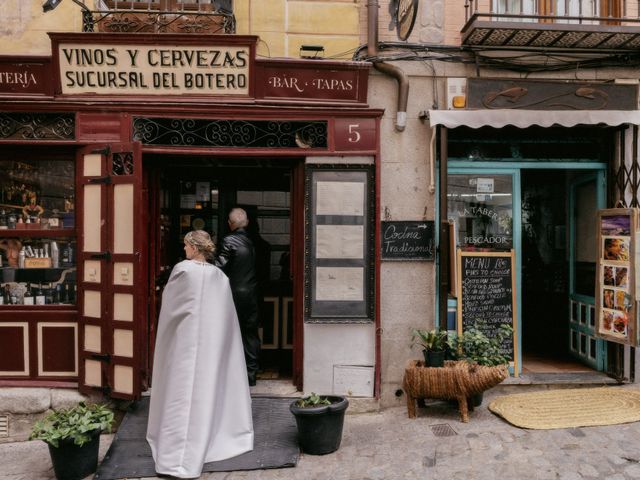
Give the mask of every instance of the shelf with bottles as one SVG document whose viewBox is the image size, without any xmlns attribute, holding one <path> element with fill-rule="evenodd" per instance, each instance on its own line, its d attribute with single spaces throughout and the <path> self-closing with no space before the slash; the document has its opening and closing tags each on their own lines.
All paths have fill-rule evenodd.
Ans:
<svg viewBox="0 0 640 480">
<path fill-rule="evenodd" d="M 40 229 L 18 230 L 4 230 L 0 229 L 0 239 L 4 238 L 19 237 L 25 237 L 29 238 L 44 237 L 44 236 L 60 238 L 61 237 L 70 237 L 75 236 L 76 232 L 74 228 L 67 228 L 63 229 Z"/>
<path fill-rule="evenodd" d="M 45 230 L 49 231 L 64 230 L 68 231 L 75 229 L 75 215 L 73 211 L 67 212 L 40 210 L 33 212 L 26 210 L 29 207 L 22 207 L 4 204 L 0 204 L 0 232 L 14 231 L 17 232 L 27 232 L 33 230 Z"/>
<path fill-rule="evenodd" d="M 28 271 L 29 270 L 64 269 L 75 268 L 75 261 L 76 243 L 74 237 L 61 238 L 55 236 L 53 237 L 8 237 L 0 238 L 0 269 L 4 270 L 3 277 L 15 269 Z"/>
<path fill-rule="evenodd" d="M 56 306 L 75 305 L 77 297 L 77 285 L 75 279 L 75 268 L 72 275 L 65 275 L 65 270 L 59 276 L 57 281 L 21 282 L 8 282 L 0 283 L 0 306 L 36 306 L 49 305 Z"/>
</svg>

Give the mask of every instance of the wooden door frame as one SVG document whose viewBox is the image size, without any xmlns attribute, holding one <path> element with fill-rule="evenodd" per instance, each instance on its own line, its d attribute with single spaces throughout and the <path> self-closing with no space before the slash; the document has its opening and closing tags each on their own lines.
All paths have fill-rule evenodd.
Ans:
<svg viewBox="0 0 640 480">
<path fill-rule="evenodd" d="M 291 171 L 290 216 L 291 225 L 290 232 L 290 270 L 292 275 L 293 289 L 293 362 L 292 369 L 293 383 L 300 392 L 303 388 L 304 328 L 304 264 L 305 206 L 305 163 L 303 158 L 293 166 Z"/>
<path fill-rule="evenodd" d="M 290 204 L 290 270 L 293 281 L 293 320 L 292 383 L 298 390 L 302 390 L 303 384 L 303 352 L 304 258 L 304 209 L 305 187 L 304 183 L 305 163 L 303 156 L 291 163 Z M 157 265 L 153 260 L 157 254 L 157 232 L 152 231 L 159 217 L 158 199 L 159 189 L 158 185 L 159 177 L 157 173 L 161 167 L 153 168 L 145 159 L 148 154 L 143 151 L 143 177 L 148 183 L 148 192 L 147 203 L 150 212 L 149 227 L 144 235 L 148 236 L 150 252 L 147 283 L 148 283 L 150 303 L 154 298 L 154 281 Z M 147 322 L 147 345 L 148 355 L 147 373 L 149 380 L 151 374 L 155 337 L 153 333 L 157 315 L 153 316 L 154 308 L 150 306 Z M 179 152 L 162 152 L 173 157 L 179 157 L 186 154 Z M 221 202 L 219 212 L 229 211 Z M 221 213 L 219 221 L 225 224 Z M 218 233 L 222 237 L 223 229 Z M 233 160 L 233 155 L 228 157 Z"/>
</svg>

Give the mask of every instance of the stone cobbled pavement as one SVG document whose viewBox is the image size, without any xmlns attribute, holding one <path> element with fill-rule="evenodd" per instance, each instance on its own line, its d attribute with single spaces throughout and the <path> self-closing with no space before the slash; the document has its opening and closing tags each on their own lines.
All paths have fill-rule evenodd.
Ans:
<svg viewBox="0 0 640 480">
<path fill-rule="evenodd" d="M 405 407 L 388 408 L 376 413 L 350 414 L 346 416 L 342 444 L 337 452 L 323 456 L 301 455 L 296 468 L 202 474 L 202 479 L 213 480 L 252 479 L 310 479 L 361 480 L 404 479 L 464 480 L 557 479 L 567 480 L 588 479 L 640 479 L 640 422 L 620 425 L 550 430 L 526 430 L 512 426 L 488 411 L 487 405 L 496 394 L 485 392 L 484 403 L 471 414 L 469 424 L 460 423 L 456 407 L 444 402 L 429 402 L 426 407 L 418 409 L 418 419 L 408 419 Z M 46 444 L 42 442 L 0 443 L 0 480 L 54 480 Z M 101 456 L 105 454 L 113 435 L 102 435 Z M 451 436 L 436 436 L 433 430 L 443 430 Z"/>
</svg>

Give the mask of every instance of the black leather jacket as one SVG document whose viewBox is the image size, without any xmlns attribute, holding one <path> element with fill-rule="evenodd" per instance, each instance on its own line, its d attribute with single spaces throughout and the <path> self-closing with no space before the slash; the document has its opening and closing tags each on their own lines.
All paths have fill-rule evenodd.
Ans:
<svg viewBox="0 0 640 480">
<path fill-rule="evenodd" d="M 229 279 L 231 288 L 235 295 L 240 292 L 247 294 L 255 294 L 257 285 L 255 251 L 254 246 L 246 231 L 242 228 L 239 228 L 224 237 L 221 243 L 215 262 L 216 265 L 222 269 Z"/>
</svg>

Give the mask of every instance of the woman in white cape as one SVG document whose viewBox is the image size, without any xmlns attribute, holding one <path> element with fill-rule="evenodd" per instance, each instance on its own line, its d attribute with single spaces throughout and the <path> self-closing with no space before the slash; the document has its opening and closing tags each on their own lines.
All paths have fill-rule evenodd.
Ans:
<svg viewBox="0 0 640 480">
<path fill-rule="evenodd" d="M 200 476 L 204 463 L 226 459 L 252 450 L 254 438 L 251 409 L 251 401 L 240 331 L 228 279 L 222 271 L 205 260 L 213 255 L 214 245 L 205 231 L 192 231 L 185 236 L 185 250 L 187 259 L 174 267 L 163 293 L 154 358 L 147 440 L 150 445 L 157 473 L 182 478 L 194 478 Z"/>
</svg>

